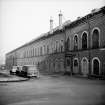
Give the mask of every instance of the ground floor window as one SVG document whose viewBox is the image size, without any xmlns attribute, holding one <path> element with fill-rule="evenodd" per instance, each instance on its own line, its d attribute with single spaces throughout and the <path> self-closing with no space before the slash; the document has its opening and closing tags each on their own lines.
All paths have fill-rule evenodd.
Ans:
<svg viewBox="0 0 105 105">
<path fill-rule="evenodd" d="M 70 66 L 70 59 L 67 59 L 66 62 L 67 62 L 67 66 Z"/>
<path fill-rule="evenodd" d="M 75 74 L 79 73 L 79 65 L 78 58 L 74 58 L 73 67 L 73 73 Z"/>
<path fill-rule="evenodd" d="M 88 66 L 88 59 L 85 57 L 83 57 L 81 63 L 81 71 L 83 75 L 87 75 L 89 73 Z"/>
<path fill-rule="evenodd" d="M 92 68 L 93 74 L 98 75 L 100 74 L 100 62 L 99 58 L 96 57 L 92 59 Z"/>
</svg>

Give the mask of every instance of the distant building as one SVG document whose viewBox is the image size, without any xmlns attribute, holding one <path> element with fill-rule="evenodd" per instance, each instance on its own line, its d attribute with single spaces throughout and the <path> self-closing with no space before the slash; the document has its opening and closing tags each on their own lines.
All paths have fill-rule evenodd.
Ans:
<svg viewBox="0 0 105 105">
<path fill-rule="evenodd" d="M 38 65 L 40 72 L 46 72 L 51 73 L 56 72 L 60 73 L 60 72 L 64 73 L 66 72 L 74 74 L 80 74 L 85 76 L 89 75 L 93 75 L 100 76 L 105 75 L 105 7 L 103 7 L 99 9 L 94 9 L 91 13 L 83 17 L 78 17 L 76 21 L 70 22 L 71 21 L 64 23 L 66 24 L 62 24 L 62 15 L 60 12 L 59 17 L 59 26 L 53 29 L 53 24 L 53 20 L 50 20 L 50 31 L 46 33 L 42 36 L 34 40 L 33 40 L 26 44 L 6 54 L 6 65 L 9 70 L 13 65 L 25 65 L 29 64 Z"/>
</svg>

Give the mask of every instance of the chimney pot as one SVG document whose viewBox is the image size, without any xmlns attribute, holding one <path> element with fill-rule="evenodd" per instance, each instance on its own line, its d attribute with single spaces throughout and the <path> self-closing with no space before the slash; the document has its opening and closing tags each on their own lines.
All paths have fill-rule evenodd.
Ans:
<svg viewBox="0 0 105 105">
<path fill-rule="evenodd" d="M 51 16 L 50 18 L 50 32 L 54 31 L 53 30 L 53 20 Z"/>
<path fill-rule="evenodd" d="M 62 14 L 60 9 L 59 18 L 59 26 L 62 26 Z"/>
</svg>

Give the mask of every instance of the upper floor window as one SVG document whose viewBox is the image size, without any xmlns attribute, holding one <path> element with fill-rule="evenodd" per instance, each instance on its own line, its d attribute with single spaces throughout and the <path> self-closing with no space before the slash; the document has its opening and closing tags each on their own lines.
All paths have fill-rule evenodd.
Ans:
<svg viewBox="0 0 105 105">
<path fill-rule="evenodd" d="M 33 49 L 31 49 L 31 57 L 33 57 Z"/>
<path fill-rule="evenodd" d="M 24 59 L 26 56 L 26 52 L 24 52 Z"/>
<path fill-rule="evenodd" d="M 52 53 L 54 53 L 54 43 L 53 42 L 51 47 L 52 49 Z"/>
<path fill-rule="evenodd" d="M 27 55 L 26 55 L 28 58 L 28 52 L 27 50 Z"/>
<path fill-rule="evenodd" d="M 33 54 L 31 55 L 34 56 L 34 47 L 32 50 Z"/>
<path fill-rule="evenodd" d="M 58 41 L 56 41 L 56 53 L 58 50 Z"/>
<path fill-rule="evenodd" d="M 38 56 L 40 56 L 40 47 L 38 47 Z"/>
<path fill-rule="evenodd" d="M 95 28 L 92 32 L 92 48 L 99 48 L 99 38 L 100 30 L 97 28 Z"/>
<path fill-rule="evenodd" d="M 42 47 L 40 47 L 40 55 L 42 55 Z"/>
<path fill-rule="evenodd" d="M 70 66 L 70 59 L 67 59 L 66 63 L 67 61 L 67 66 Z"/>
<path fill-rule="evenodd" d="M 78 50 L 78 36 L 76 34 L 74 37 L 74 50 Z"/>
<path fill-rule="evenodd" d="M 52 46 L 53 45 L 49 44 L 49 52 L 51 55 L 52 51 Z"/>
<path fill-rule="evenodd" d="M 36 49 L 35 53 L 36 52 L 35 54 L 37 57 L 38 53 L 37 55 L 38 50 L 39 49 L 35 48 Z"/>
<path fill-rule="evenodd" d="M 46 46 L 44 44 L 44 54 L 46 54 Z"/>
<path fill-rule="evenodd" d="M 36 48 L 34 48 L 34 56 L 36 56 Z"/>
<path fill-rule="evenodd" d="M 64 50 L 64 42 L 65 41 L 61 40 L 61 44 L 60 48 L 61 46 L 60 51 L 63 52 Z"/>
<path fill-rule="evenodd" d="M 49 46 L 47 44 L 47 54 L 49 54 Z"/>
<path fill-rule="evenodd" d="M 69 37 L 67 38 L 66 47 L 67 51 L 69 51 L 70 47 L 70 41 Z"/>
<path fill-rule="evenodd" d="M 85 49 L 83 50 L 87 49 L 88 45 L 87 34 L 85 31 L 82 35 L 82 49 Z"/>
<path fill-rule="evenodd" d="M 31 48 L 29 51 L 30 56 L 28 57 L 31 57 Z"/>
</svg>

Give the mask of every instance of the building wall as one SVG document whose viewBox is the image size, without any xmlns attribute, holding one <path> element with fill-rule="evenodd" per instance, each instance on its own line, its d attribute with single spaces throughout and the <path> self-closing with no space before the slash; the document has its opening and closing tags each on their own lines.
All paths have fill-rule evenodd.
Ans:
<svg viewBox="0 0 105 105">
<path fill-rule="evenodd" d="M 44 39 L 42 39 L 38 41 L 36 41 L 21 48 L 13 52 L 8 54 L 7 57 L 10 59 L 7 61 L 7 65 L 10 70 L 13 65 L 21 65 L 19 66 L 28 65 L 38 65 L 39 70 L 42 72 L 60 72 L 64 71 L 64 48 L 65 50 L 64 45 L 64 37 L 65 37 L 63 32 L 58 32 L 57 34 L 51 35 Z M 14 61 L 13 57 L 16 58 Z M 13 54 L 15 53 L 16 55 Z M 9 61 L 9 65 L 8 63 Z M 14 63 L 15 62 L 17 63 Z"/>
<path fill-rule="evenodd" d="M 56 72 L 69 72 L 73 74 L 92 75 L 96 72 L 93 66 L 98 60 L 99 64 L 99 75 L 105 75 L 105 56 L 104 58 L 105 52 L 105 26 L 105 12 L 103 12 L 104 10 L 100 12 L 92 16 L 91 17 L 92 13 L 91 12 L 90 17 L 88 16 L 86 16 L 84 20 L 80 19 L 81 21 L 76 20 L 76 22 L 72 23 L 68 27 L 64 26 L 63 29 L 58 30 L 53 32 L 53 34 L 49 33 L 43 37 L 39 38 L 39 40 L 36 40 L 29 43 L 11 52 L 6 55 L 6 63 L 8 67 L 9 68 L 10 68 L 14 65 L 38 65 L 40 72 L 45 72 L 49 73 Z M 96 28 L 99 32 L 99 47 L 95 48 L 94 49 L 92 43 L 97 43 L 93 41 L 96 37 L 96 41 L 97 39 L 96 35 L 93 39 L 93 32 Z M 86 46 L 85 40 L 83 43 L 82 41 L 84 40 L 83 37 L 84 33 L 88 34 L 87 35 L 87 48 L 82 49 L 84 43 L 84 46 Z M 77 37 L 78 41 L 75 40 Z M 97 33 L 95 30 L 95 34 Z"/>
<path fill-rule="evenodd" d="M 82 71 L 82 60 L 83 58 L 87 59 L 88 67 L 88 74 L 93 74 L 91 75 L 95 74 L 93 72 L 93 65 L 92 61 L 94 58 L 98 58 L 100 62 L 100 75 L 101 75 L 105 74 L 104 72 L 105 72 L 104 68 L 105 68 L 104 52 L 105 48 L 104 50 L 100 50 L 104 47 L 105 47 L 105 21 L 104 23 L 105 19 L 105 15 L 102 13 L 99 14 L 94 16 L 84 21 L 79 24 L 75 25 L 74 27 L 70 27 L 66 29 L 66 42 L 67 42 L 69 37 L 70 41 L 69 44 L 70 44 L 68 49 L 66 49 L 66 53 L 67 52 L 70 54 L 74 54 L 72 61 L 70 65 L 74 66 L 72 68 L 75 66 L 73 65 L 74 59 L 78 59 L 78 70 L 77 74 L 83 74 Z M 99 39 L 99 48 L 97 48 L 93 49 L 92 46 L 92 33 L 94 29 L 99 29 L 99 34 L 100 32 Z M 88 42 L 87 40 L 87 49 L 82 49 L 82 36 L 83 32 L 86 32 L 88 37 L 87 38 Z M 77 35 L 78 37 L 78 49 L 76 50 L 74 50 L 74 36 Z M 71 67 L 69 69 L 71 72 Z M 72 72 L 76 72 L 74 71 L 76 70 L 72 71 Z M 65 58 L 68 59 L 68 58 L 69 57 Z M 69 58 L 70 60 L 70 57 Z"/>
</svg>

